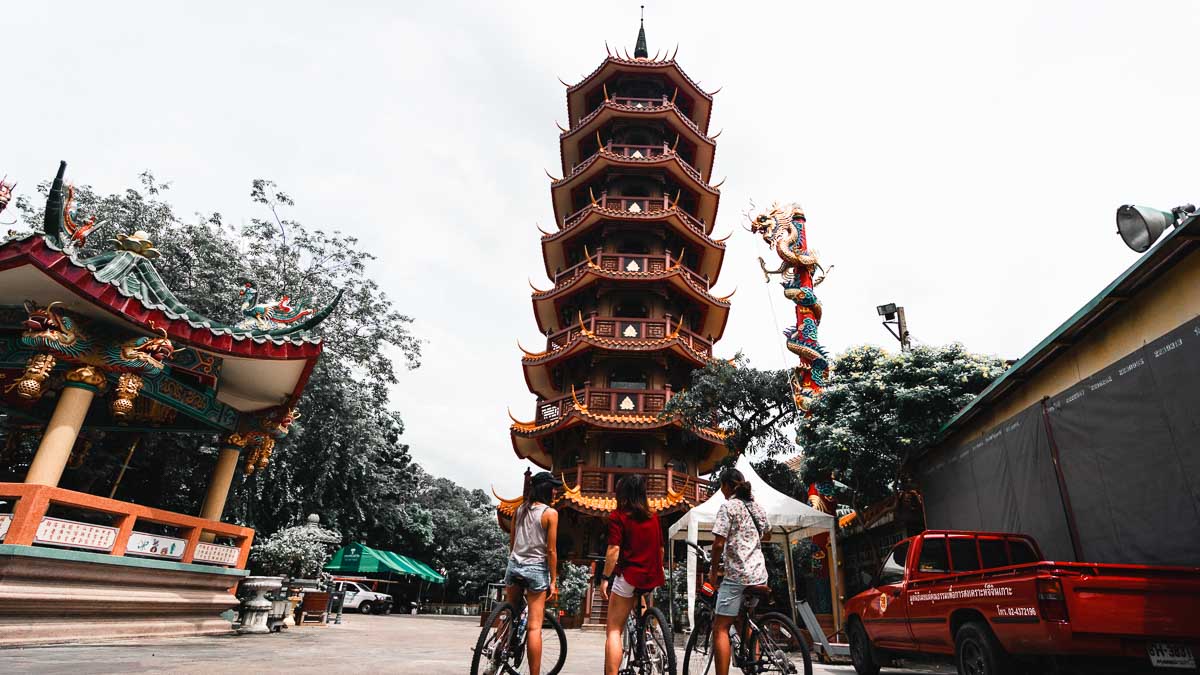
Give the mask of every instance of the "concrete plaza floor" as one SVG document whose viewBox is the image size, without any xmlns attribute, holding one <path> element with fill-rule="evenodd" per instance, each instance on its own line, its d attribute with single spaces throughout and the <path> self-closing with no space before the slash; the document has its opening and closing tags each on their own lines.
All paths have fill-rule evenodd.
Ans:
<svg viewBox="0 0 1200 675">
<path fill-rule="evenodd" d="M 345 616 L 342 625 L 321 628 L 295 628 L 273 635 L 138 639 L 78 644 L 0 649 L 0 673 L 67 673 L 75 675 L 103 673 L 308 673 L 407 673 L 423 675 L 461 675 L 468 672 L 471 654 L 479 629 L 476 617 L 445 617 L 421 615 Z M 568 632 L 568 661 L 562 675 L 596 675 L 602 671 L 603 634 L 573 630 Z M 815 673 L 853 674 L 849 666 L 817 666 Z M 950 672 L 944 669 L 923 668 L 915 670 L 884 670 L 888 674 Z"/>
</svg>

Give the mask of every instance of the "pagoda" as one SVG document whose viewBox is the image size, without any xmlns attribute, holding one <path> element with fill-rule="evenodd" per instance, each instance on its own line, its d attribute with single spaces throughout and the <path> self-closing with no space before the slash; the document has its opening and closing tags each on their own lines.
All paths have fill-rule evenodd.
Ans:
<svg viewBox="0 0 1200 675">
<path fill-rule="evenodd" d="M 668 400 L 690 382 L 691 373 L 713 358 L 713 347 L 724 331 L 731 302 L 713 293 L 725 250 L 724 242 L 712 237 L 720 192 L 710 182 L 716 143 L 708 131 L 713 97 L 684 73 L 673 57 L 649 56 L 643 24 L 632 57 L 610 54 L 590 75 L 566 90 L 569 127 L 559 135 L 563 177 L 551 181 L 550 191 L 557 230 L 540 237 L 545 269 L 554 287 L 531 294 L 535 321 L 547 338 L 544 351 L 525 351 L 522 361 L 525 379 L 537 402 L 533 421 L 512 420 L 511 437 L 516 455 L 564 478 L 565 486 L 555 505 L 562 515 L 558 540 L 562 560 L 589 561 L 603 556 L 606 544 L 603 520 L 616 506 L 614 483 L 627 473 L 646 475 L 652 505 L 663 517 L 682 512 L 707 498 L 711 486 L 703 478 L 727 453 L 718 429 L 687 429 L 678 419 L 661 416 Z M 499 518 L 506 528 L 521 499 L 500 499 Z"/>
</svg>

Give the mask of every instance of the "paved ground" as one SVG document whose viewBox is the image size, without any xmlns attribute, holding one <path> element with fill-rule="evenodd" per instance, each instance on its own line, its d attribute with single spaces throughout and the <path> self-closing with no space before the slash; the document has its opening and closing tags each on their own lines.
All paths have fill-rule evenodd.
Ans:
<svg viewBox="0 0 1200 675">
<path fill-rule="evenodd" d="M 0 673 L 67 673 L 74 675 L 101 673 L 259 673 L 272 672 L 303 673 L 406 673 L 424 675 L 461 675 L 469 670 L 471 651 L 478 633 L 478 618 L 397 615 L 389 616 L 345 616 L 343 625 L 324 628 L 291 629 L 284 633 L 262 636 L 232 636 L 130 640 L 56 646 L 0 649 Z M 597 675 L 601 671 L 603 634 L 568 630 L 568 663 L 562 675 Z M 853 674 L 853 669 L 847 666 L 817 666 L 816 673 Z M 936 669 L 887 670 L 887 674 L 950 672 Z"/>
</svg>

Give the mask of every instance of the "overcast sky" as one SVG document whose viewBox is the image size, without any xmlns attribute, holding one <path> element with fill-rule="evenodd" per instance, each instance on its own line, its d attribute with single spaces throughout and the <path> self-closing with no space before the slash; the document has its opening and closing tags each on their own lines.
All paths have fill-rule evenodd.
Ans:
<svg viewBox="0 0 1200 675">
<path fill-rule="evenodd" d="M 71 179 L 109 192 L 133 185 L 144 168 L 175 184 L 169 195 L 181 213 L 218 210 L 234 222 L 256 215 L 248 196 L 251 178 L 270 177 L 297 199 L 291 218 L 360 235 L 380 258 L 370 271 L 427 342 L 423 367 L 403 374 L 391 401 L 404 417 L 413 454 L 427 469 L 475 487 L 516 494 L 524 466 L 512 454 L 506 409 L 532 419 L 535 399 L 525 388 L 516 341 L 532 349 L 544 344 L 534 322 L 526 279 L 547 288 L 535 224 L 554 224 L 545 169 L 560 175 L 556 122 L 567 124 L 563 81 L 574 83 L 601 63 L 607 43 L 633 51 L 639 2 L 507 4 L 445 0 L 434 3 L 135 3 L 9 2 L 0 13 L 0 166 L 26 195 L 66 158 Z M 800 201 L 808 213 L 810 243 L 835 270 L 819 291 L 825 310 L 820 339 L 835 352 L 866 342 L 896 347 L 876 318 L 874 306 L 891 301 L 905 305 L 914 339 L 934 345 L 958 340 L 977 351 L 1018 358 L 1136 259 L 1115 234 L 1114 209 L 1125 201 L 1168 208 L 1200 197 L 1194 158 L 1199 134 L 1194 37 L 1200 27 L 1200 5 L 1194 2 L 1005 2 L 970 2 L 647 2 L 646 24 L 651 53 L 677 45 L 684 70 L 716 95 L 711 130 L 720 130 L 714 179 L 725 177 L 716 234 L 738 229 L 749 202 Z M 787 301 L 757 271 L 762 241 L 740 230 L 731 238 L 717 294 L 739 288 L 718 356 L 744 350 L 759 367 L 789 366 L 777 328 L 787 322 Z"/>
</svg>

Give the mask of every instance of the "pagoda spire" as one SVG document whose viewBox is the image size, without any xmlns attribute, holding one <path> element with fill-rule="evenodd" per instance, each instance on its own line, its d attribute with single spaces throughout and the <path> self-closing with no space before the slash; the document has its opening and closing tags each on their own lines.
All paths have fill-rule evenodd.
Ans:
<svg viewBox="0 0 1200 675">
<path fill-rule="evenodd" d="M 634 58 L 648 58 L 648 49 L 646 36 L 644 28 L 644 5 L 641 5 L 641 15 L 639 31 L 635 47 Z"/>
</svg>

